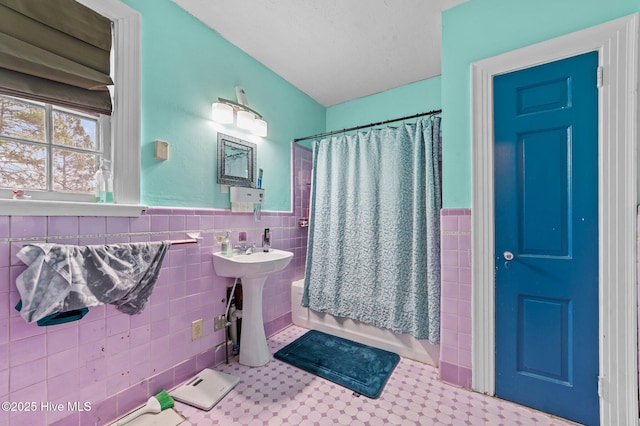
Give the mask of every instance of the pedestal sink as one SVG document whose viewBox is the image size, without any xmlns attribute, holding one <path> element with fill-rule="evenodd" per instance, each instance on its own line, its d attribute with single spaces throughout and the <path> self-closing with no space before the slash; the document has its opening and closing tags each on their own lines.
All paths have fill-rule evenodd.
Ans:
<svg viewBox="0 0 640 426">
<path fill-rule="evenodd" d="M 269 362 L 271 357 L 268 347 L 263 322 L 262 297 L 264 284 L 268 275 L 283 269 L 290 263 L 294 253 L 282 250 L 272 249 L 268 252 L 260 252 L 249 254 L 235 254 L 231 257 L 227 257 L 218 252 L 213 254 L 214 269 L 218 276 L 225 277 L 240 278 L 242 282 L 243 293 L 242 328 L 240 343 L 240 355 L 239 362 L 244 365 L 254 367 L 265 365 Z"/>
</svg>

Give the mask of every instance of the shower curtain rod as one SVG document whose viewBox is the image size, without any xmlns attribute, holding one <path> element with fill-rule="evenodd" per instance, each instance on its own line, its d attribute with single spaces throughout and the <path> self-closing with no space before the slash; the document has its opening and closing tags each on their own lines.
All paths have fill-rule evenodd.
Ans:
<svg viewBox="0 0 640 426">
<path fill-rule="evenodd" d="M 329 136 L 341 133 L 373 127 L 390 123 L 410 119 L 426 116 L 438 114 L 443 111 L 439 109 L 437 110 L 433 110 L 428 112 L 420 113 L 409 116 L 373 123 L 353 127 L 309 136 L 294 139 L 293 142 L 297 143 L 304 140 L 317 139 L 322 137 Z"/>
</svg>

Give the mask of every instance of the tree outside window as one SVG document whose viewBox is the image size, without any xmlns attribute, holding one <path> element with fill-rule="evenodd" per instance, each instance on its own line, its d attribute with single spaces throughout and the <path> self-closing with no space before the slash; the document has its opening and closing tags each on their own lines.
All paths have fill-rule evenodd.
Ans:
<svg viewBox="0 0 640 426">
<path fill-rule="evenodd" d="M 94 175 L 104 154 L 103 145 L 100 140 L 99 117 L 60 108 L 52 105 L 6 96 L 0 96 L 0 188 L 11 189 L 25 189 L 29 191 L 40 191 L 91 194 L 95 191 Z"/>
</svg>

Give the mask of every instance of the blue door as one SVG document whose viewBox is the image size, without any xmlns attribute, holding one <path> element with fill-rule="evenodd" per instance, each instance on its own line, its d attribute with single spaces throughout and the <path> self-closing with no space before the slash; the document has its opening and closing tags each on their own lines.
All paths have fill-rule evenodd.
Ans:
<svg viewBox="0 0 640 426">
<path fill-rule="evenodd" d="M 496 396 L 581 423 L 590 425 L 599 424 L 598 369 L 598 103 L 597 79 L 598 53 L 593 52 L 574 57 L 494 77 L 495 193 L 496 323 Z"/>
</svg>

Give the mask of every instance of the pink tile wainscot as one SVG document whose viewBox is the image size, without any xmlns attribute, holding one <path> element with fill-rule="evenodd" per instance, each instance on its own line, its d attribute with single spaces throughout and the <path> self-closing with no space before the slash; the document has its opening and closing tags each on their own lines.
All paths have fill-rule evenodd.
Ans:
<svg viewBox="0 0 640 426">
<path fill-rule="evenodd" d="M 145 214 L 137 218 L 99 217 L 66 217 L 0 216 L 0 401 L 33 401 L 37 403 L 63 404 L 64 410 L 38 410 L 30 413 L 0 411 L 0 425 L 28 426 L 105 424 L 145 402 L 149 396 L 182 382 L 201 370 L 224 361 L 224 331 L 214 331 L 213 317 L 224 314 L 227 287 L 233 280 L 218 277 L 213 270 L 212 253 L 219 250 L 214 237 L 230 230 L 232 238 L 237 241 L 239 231 L 246 231 L 249 241 L 260 244 L 264 228 L 271 228 L 272 246 L 295 252 L 290 267 L 270 277 L 264 291 L 263 316 L 266 335 L 272 335 L 291 325 L 290 283 L 303 276 L 306 257 L 307 229 L 298 227 L 298 219 L 308 216 L 311 162 L 311 150 L 294 145 L 292 151 L 295 166 L 293 174 L 294 199 L 292 212 L 263 212 L 261 221 L 255 221 L 252 214 L 231 214 L 229 210 L 194 208 L 151 207 Z M 185 239 L 187 232 L 200 232 L 203 239 L 199 244 L 173 246 L 166 256 L 156 285 L 146 307 L 139 315 L 127 316 L 109 305 L 90 308 L 89 313 L 80 321 L 49 327 L 27 324 L 13 307 L 20 300 L 14 281 L 26 266 L 14 256 L 25 243 L 46 241 L 67 244 L 102 244 Z M 204 338 L 191 341 L 191 321 L 203 318 Z M 87 402 L 89 410 L 80 410 Z"/>
<path fill-rule="evenodd" d="M 471 211 L 467 209 L 441 209 L 441 246 L 442 254 L 441 258 L 442 272 L 441 302 L 442 314 L 439 377 L 442 381 L 467 388 L 471 388 L 471 255 Z"/>
</svg>

